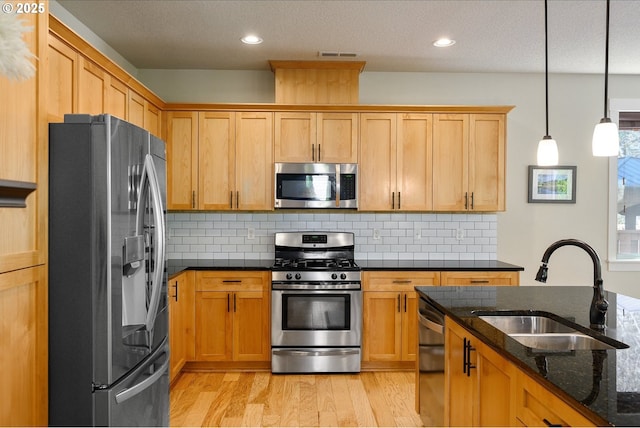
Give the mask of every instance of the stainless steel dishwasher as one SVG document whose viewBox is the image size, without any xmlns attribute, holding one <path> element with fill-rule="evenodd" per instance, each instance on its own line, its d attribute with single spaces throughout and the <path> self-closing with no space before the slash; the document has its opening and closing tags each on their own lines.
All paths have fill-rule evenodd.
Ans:
<svg viewBox="0 0 640 428">
<path fill-rule="evenodd" d="M 425 426 L 443 426 L 444 422 L 444 329 L 445 317 L 443 313 L 423 297 L 420 297 L 418 306 L 419 342 L 419 410 L 420 416 Z"/>
</svg>

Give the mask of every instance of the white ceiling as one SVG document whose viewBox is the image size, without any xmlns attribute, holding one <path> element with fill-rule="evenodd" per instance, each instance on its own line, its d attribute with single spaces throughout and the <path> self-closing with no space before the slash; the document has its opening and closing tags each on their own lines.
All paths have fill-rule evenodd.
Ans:
<svg viewBox="0 0 640 428">
<path fill-rule="evenodd" d="M 189 69 L 264 70 L 269 68 L 268 60 L 319 60 L 318 51 L 356 52 L 358 60 L 366 62 L 365 71 L 474 72 L 544 72 L 544 0 L 354 0 L 235 0 L 57 0 L 60 4 L 138 69 Z M 548 0 L 549 73 L 604 73 L 605 0 Z M 610 74 L 640 74 L 640 0 L 611 0 Z M 262 45 L 250 46 L 241 44 L 239 38 L 250 31 L 264 38 Z M 446 49 L 432 47 L 432 42 L 442 36 L 453 38 L 458 43 Z"/>
</svg>

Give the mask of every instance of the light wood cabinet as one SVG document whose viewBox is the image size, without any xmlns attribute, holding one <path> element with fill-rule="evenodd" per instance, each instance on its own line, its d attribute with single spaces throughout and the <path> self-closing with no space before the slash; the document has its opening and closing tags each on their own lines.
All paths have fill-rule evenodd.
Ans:
<svg viewBox="0 0 640 428">
<path fill-rule="evenodd" d="M 49 34 L 47 57 L 49 68 L 47 90 L 47 111 L 49 116 L 49 120 L 53 122 L 59 122 L 63 121 L 64 114 L 71 113 L 77 111 L 77 78 L 78 56 L 77 52 L 59 39 Z"/>
<path fill-rule="evenodd" d="M 109 82 L 109 76 L 107 72 L 92 62 L 81 56 L 79 58 L 78 85 L 78 113 L 96 115 L 105 113 L 107 110 L 107 98 Z"/>
<path fill-rule="evenodd" d="M 193 360 L 195 348 L 194 323 L 195 295 L 194 283 L 195 281 L 195 272 L 188 270 L 168 281 L 169 318 L 170 370 L 170 382 L 173 381 L 180 372 L 187 361 Z"/>
<path fill-rule="evenodd" d="M 338 163 L 357 163 L 358 153 L 358 113 L 318 112 L 276 112 L 274 120 L 274 158 L 275 162 L 315 162 Z"/>
<path fill-rule="evenodd" d="M 265 271 L 248 272 L 244 271 L 196 271 L 195 361 L 270 361 L 270 294 L 269 273 Z"/>
<path fill-rule="evenodd" d="M 198 179 L 198 114 L 194 112 L 167 112 L 166 117 L 166 130 L 165 134 L 167 146 L 167 208 L 171 210 L 190 210 L 196 208 L 196 195 Z"/>
<path fill-rule="evenodd" d="M 366 211 L 431 211 L 432 204 L 432 114 L 414 113 L 362 113 L 360 119 L 360 136 L 361 140 L 359 173 L 360 177 L 359 209 Z"/>
<path fill-rule="evenodd" d="M 273 112 L 237 112 L 236 116 L 235 155 L 235 199 L 231 200 L 236 210 L 273 210 L 274 203 L 273 194 Z"/>
<path fill-rule="evenodd" d="M 526 374 L 519 372 L 517 378 L 517 382 L 515 398 L 516 406 L 516 414 L 518 423 L 523 426 L 580 426 L 585 427 L 598 425 L 574 409 L 565 402 L 545 388 Z"/>
<path fill-rule="evenodd" d="M 393 272 L 371 271 L 363 273 L 363 361 L 370 362 L 392 362 L 415 361 L 417 349 L 417 297 L 414 286 L 438 285 L 439 279 L 439 272 Z"/>
<path fill-rule="evenodd" d="M 115 78 L 111 77 L 108 82 L 107 86 L 106 105 L 105 112 L 110 114 L 118 118 L 125 120 L 129 117 L 128 113 L 129 105 L 129 90 L 126 85 Z"/>
<path fill-rule="evenodd" d="M 273 210 L 272 113 L 248 112 L 166 112 L 166 130 L 168 174 L 168 209 L 179 210 Z"/>
<path fill-rule="evenodd" d="M 445 321 L 445 426 L 513 426 L 515 422 L 515 404 L 512 398 L 515 390 L 516 378 L 516 369 L 507 361 L 462 327 L 447 317 Z"/>
<path fill-rule="evenodd" d="M 519 285 L 519 271 L 442 271 L 440 275 L 441 285 L 446 286 L 515 286 Z"/>
<path fill-rule="evenodd" d="M 505 114 L 434 114 L 433 125 L 433 210 L 438 211 L 503 211 L 505 207 L 505 120 Z"/>
</svg>

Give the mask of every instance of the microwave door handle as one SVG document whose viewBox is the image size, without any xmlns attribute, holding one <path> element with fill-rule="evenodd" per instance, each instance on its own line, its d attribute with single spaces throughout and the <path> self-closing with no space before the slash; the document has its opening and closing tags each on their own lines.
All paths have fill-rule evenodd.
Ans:
<svg viewBox="0 0 640 428">
<path fill-rule="evenodd" d="M 340 208 L 340 186 L 341 188 L 340 182 L 341 174 L 340 169 L 340 165 L 336 163 L 336 195 L 335 202 L 336 208 Z"/>
</svg>

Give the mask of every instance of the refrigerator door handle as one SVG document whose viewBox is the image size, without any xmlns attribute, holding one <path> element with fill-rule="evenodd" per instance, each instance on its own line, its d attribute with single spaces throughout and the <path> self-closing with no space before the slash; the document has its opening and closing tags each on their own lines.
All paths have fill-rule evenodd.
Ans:
<svg viewBox="0 0 640 428">
<path fill-rule="evenodd" d="M 159 369 L 158 369 L 152 374 L 140 382 L 120 392 L 115 395 L 115 400 L 118 405 L 137 395 L 152 385 L 161 377 L 166 374 L 166 372 L 170 363 L 169 353 L 165 345 L 160 348 L 164 348 L 161 355 L 166 355 L 166 359 Z"/>
<path fill-rule="evenodd" d="M 154 223 L 154 230 L 156 235 L 153 240 L 156 246 L 154 253 L 156 260 L 150 266 L 154 267 L 151 290 L 152 288 L 151 298 L 149 302 L 146 323 L 146 330 L 150 332 L 152 331 L 157 313 L 160 298 L 163 279 L 165 256 L 165 227 L 163 219 L 164 209 L 162 205 L 161 193 L 158 179 L 152 156 L 147 154 L 145 158 L 143 171 L 140 183 L 140 191 L 138 196 L 136 230 L 136 235 L 141 235 L 144 226 L 143 219 L 145 209 L 144 196 L 146 192 L 142 190 L 148 184 L 153 205 Z"/>
</svg>

